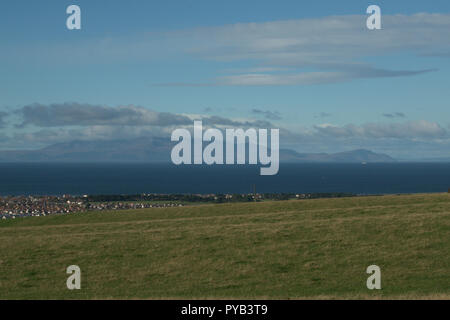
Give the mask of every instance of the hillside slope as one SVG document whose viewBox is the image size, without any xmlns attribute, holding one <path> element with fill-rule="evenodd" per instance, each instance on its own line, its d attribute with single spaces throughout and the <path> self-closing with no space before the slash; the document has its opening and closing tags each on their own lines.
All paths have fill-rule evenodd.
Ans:
<svg viewBox="0 0 450 320">
<path fill-rule="evenodd" d="M 87 213 L 0 221 L 0 239 L 2 246 L 0 261 L 0 299 L 97 298 L 400 298 L 450 298 L 450 240 L 450 194 L 418 195 L 390 196 L 212 205 L 116 212 Z M 380 266 L 382 271 L 382 291 L 371 291 L 366 288 L 366 267 L 373 264 Z M 69 291 L 66 287 L 66 267 L 74 264 L 80 266 L 82 273 L 82 290 Z"/>
</svg>

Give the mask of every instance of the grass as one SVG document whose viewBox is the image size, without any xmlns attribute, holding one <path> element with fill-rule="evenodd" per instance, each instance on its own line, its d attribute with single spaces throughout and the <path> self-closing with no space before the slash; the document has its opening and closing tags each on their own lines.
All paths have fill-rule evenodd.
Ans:
<svg viewBox="0 0 450 320">
<path fill-rule="evenodd" d="M 88 213 L 0 221 L 0 299 L 206 299 L 354 299 L 450 299 L 450 194 L 411 195 L 225 204 Z M 366 267 L 373 264 L 380 266 L 382 273 L 382 290 L 371 291 L 366 288 Z M 66 288 L 66 267 L 73 264 L 78 265 L 82 273 L 82 289 L 71 291 Z"/>
</svg>

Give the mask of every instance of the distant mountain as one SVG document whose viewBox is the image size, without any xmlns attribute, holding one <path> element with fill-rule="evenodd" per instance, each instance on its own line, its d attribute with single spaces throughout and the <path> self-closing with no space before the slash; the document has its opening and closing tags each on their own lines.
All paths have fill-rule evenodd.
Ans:
<svg viewBox="0 0 450 320">
<path fill-rule="evenodd" d="M 137 138 L 139 139 L 127 140 L 97 141 L 75 141 L 64 143 L 55 144 L 39 150 L 27 151 L 0 151 L 0 162 L 16 162 L 20 161 L 29 162 L 31 161 L 36 162 L 166 162 L 170 161 L 170 155 L 171 149 L 170 140 L 159 138 Z"/>
<path fill-rule="evenodd" d="M 396 160 L 389 156 L 385 154 L 374 153 L 374 152 L 367 150 L 361 149 L 343 152 L 330 154 L 326 153 L 298 153 L 295 151 L 287 149 L 282 149 L 284 150 L 280 150 L 280 162 L 290 162 L 294 163 L 301 162 L 326 162 L 349 163 L 360 163 L 365 162 L 369 163 L 390 162 L 396 162 Z"/>
<path fill-rule="evenodd" d="M 450 157 L 438 157 L 434 158 L 427 158 L 409 159 L 402 160 L 402 162 L 421 162 L 440 163 L 449 163 L 450 161 Z"/>
<path fill-rule="evenodd" d="M 55 144 L 42 149 L 29 151 L 0 151 L 0 162 L 169 162 L 172 148 L 174 144 L 167 139 L 159 138 L 140 138 L 131 140 L 89 141 L 75 141 L 64 143 Z M 368 150 L 356 150 L 332 154 L 322 153 L 301 153 L 288 149 L 280 149 L 280 162 L 291 163 L 320 162 L 346 162 L 350 163 L 371 162 L 394 162 L 395 160 L 387 155 L 383 154 L 378 154 Z"/>
</svg>

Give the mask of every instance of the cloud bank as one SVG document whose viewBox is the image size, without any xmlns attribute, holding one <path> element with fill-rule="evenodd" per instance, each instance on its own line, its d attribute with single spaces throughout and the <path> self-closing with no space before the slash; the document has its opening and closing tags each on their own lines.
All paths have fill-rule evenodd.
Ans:
<svg viewBox="0 0 450 320">
<path fill-rule="evenodd" d="M 364 148 L 405 158 L 425 152 L 433 156 L 450 156 L 450 125 L 443 126 L 436 122 L 421 120 L 381 123 L 377 122 L 358 124 L 337 125 L 330 123 L 319 123 L 310 127 L 300 127 L 289 130 L 273 124 L 270 120 L 277 120 L 280 115 L 275 111 L 251 109 L 251 114 L 265 119 L 235 119 L 213 115 L 177 114 L 166 112 L 159 112 L 138 106 L 119 106 L 115 107 L 75 103 L 47 104 L 37 104 L 25 105 L 9 114 L 4 112 L 1 115 L 2 119 L 13 114 L 17 119 L 17 125 L 10 124 L 13 128 L 8 134 L 1 133 L 0 149 L 36 149 L 56 143 L 78 140 L 93 141 L 143 138 L 165 138 L 169 141 L 172 130 L 181 127 L 192 129 L 193 120 L 202 120 L 205 128 L 280 128 L 280 146 L 303 152 L 335 152 L 353 149 Z M 394 111 L 391 116 L 401 119 L 406 115 Z M 329 114 L 322 112 L 317 119 L 329 117 Z"/>
</svg>

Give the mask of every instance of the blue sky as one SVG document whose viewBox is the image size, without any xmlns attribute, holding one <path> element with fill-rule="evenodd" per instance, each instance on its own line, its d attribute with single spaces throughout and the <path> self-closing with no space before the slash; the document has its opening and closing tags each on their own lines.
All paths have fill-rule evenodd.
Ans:
<svg viewBox="0 0 450 320">
<path fill-rule="evenodd" d="M 266 125 L 283 129 L 280 142 L 287 147 L 306 152 L 333 152 L 362 148 L 388 153 L 399 158 L 420 158 L 425 153 L 433 157 L 450 157 L 449 77 L 450 73 L 450 3 L 446 1 L 271 1 L 138 1 L 63 0 L 28 1 L 2 1 L 0 8 L 0 91 L 1 149 L 30 149 L 75 139 L 114 139 L 156 134 L 170 137 L 170 132 L 178 122 L 159 125 L 158 120 L 167 115 L 209 119 L 211 126 L 223 127 L 228 119 L 241 124 Z M 383 30 L 370 31 L 365 28 L 366 9 L 371 3 L 381 6 Z M 66 29 L 66 7 L 72 4 L 80 5 L 82 12 L 82 30 L 70 31 Z M 136 115 L 151 120 L 138 126 L 134 124 Z"/>
</svg>

